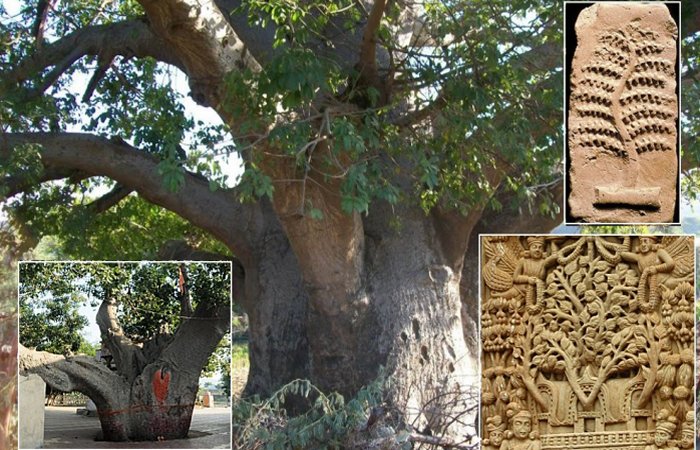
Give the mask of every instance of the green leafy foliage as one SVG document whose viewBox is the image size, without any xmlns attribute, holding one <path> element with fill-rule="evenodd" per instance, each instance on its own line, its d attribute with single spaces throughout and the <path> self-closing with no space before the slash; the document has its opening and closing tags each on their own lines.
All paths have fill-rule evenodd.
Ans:
<svg viewBox="0 0 700 450">
<path fill-rule="evenodd" d="M 23 345 L 45 351 L 58 354 L 68 354 L 77 353 L 81 348 L 88 344 L 82 334 L 82 329 L 88 324 L 88 320 L 81 314 L 79 310 L 86 300 L 85 296 L 75 291 L 70 278 L 57 278 L 42 264 L 21 264 L 19 270 L 20 274 L 19 301 L 21 322 L 20 331 L 20 341 Z M 46 291 L 50 288 L 50 293 Z"/>
<path fill-rule="evenodd" d="M 269 450 L 280 450 L 292 448 L 341 449 L 348 438 L 354 434 L 359 426 L 366 423 L 369 411 L 373 407 L 381 404 L 384 382 L 381 376 L 373 383 L 359 390 L 355 397 L 347 401 L 338 393 L 325 394 L 307 380 L 295 380 L 280 388 L 267 399 L 238 400 L 233 406 L 234 445 L 243 448 L 257 448 Z M 306 413 L 288 418 L 284 406 L 287 399 L 304 399 L 310 402 L 311 406 Z"/>
<path fill-rule="evenodd" d="M 230 252 L 223 245 L 201 230 L 193 228 L 189 223 L 173 213 L 151 204 L 134 195 L 130 195 L 116 206 L 96 215 L 88 205 L 93 199 L 91 183 L 87 181 L 77 185 L 43 185 L 34 191 L 19 196 L 9 203 L 15 221 L 22 223 L 25 231 L 37 236 L 44 235 L 54 236 L 54 245 L 59 248 L 60 258 L 67 259 L 98 260 L 108 258 L 122 260 L 155 259 L 163 243 L 169 239 L 184 240 L 200 249 L 224 255 Z M 57 259 L 46 254 L 43 259 Z"/>
<path fill-rule="evenodd" d="M 244 131 L 255 130 L 261 140 L 296 164 L 301 181 L 311 170 L 342 179 L 341 206 L 347 212 L 367 212 L 372 201 L 417 201 L 427 212 L 439 204 L 465 212 L 485 203 L 496 208 L 500 206 L 490 200 L 497 186 L 490 172 L 500 172 L 505 178 L 504 188 L 516 192 L 516 200 L 551 216 L 558 213 L 558 199 L 538 195 L 541 191 L 533 187 L 548 183 L 558 176 L 563 141 L 561 127 L 562 71 L 558 62 L 539 64 L 539 59 L 550 58 L 551 48 L 561 48 L 561 11 L 556 3 L 461 1 L 425 3 L 426 27 L 433 40 L 451 36 L 443 43 L 416 47 L 400 42 L 396 27 L 401 23 L 398 8 L 389 8 L 378 31 L 380 43 L 402 62 L 395 69 L 390 101 L 373 85 L 364 85 L 357 68 L 329 62 L 310 52 L 318 37 L 315 32 L 301 33 L 295 24 L 305 22 L 309 31 L 344 17 L 348 25 L 365 12 L 341 2 L 332 2 L 325 10 L 315 3 L 292 4 L 276 2 L 246 2 L 238 12 L 246 11 L 252 24 L 275 23 L 277 52 L 261 73 L 230 73 L 225 91 Z M 415 122 L 397 126 L 396 112 L 407 107 L 417 111 L 439 105 L 442 111 L 428 123 Z M 256 196 L 269 196 L 270 189 L 261 189 L 260 164 L 248 167 L 241 183 L 253 185 L 245 191 Z M 318 140 L 326 136 L 332 144 L 332 155 L 315 158 Z M 400 177 L 413 178 L 413 193 L 398 187 Z M 353 106 L 338 109 L 339 101 Z"/>
<path fill-rule="evenodd" d="M 133 19 L 142 20 L 144 12 L 137 1 L 102 2 L 97 0 L 57 3 L 48 9 L 42 37 L 38 41 L 32 33 L 38 0 L 20 2 L 20 14 L 10 17 L 5 9 L 0 10 L 0 106 L 0 128 L 3 132 L 66 131 L 86 131 L 126 142 L 160 159 L 159 169 L 164 185 L 175 192 L 183 185 L 185 169 L 208 178 L 212 190 L 220 189 L 230 183 L 219 158 L 234 151 L 226 125 L 195 120 L 185 108 L 183 94 L 173 88 L 174 70 L 150 58 L 115 58 L 89 98 L 81 98 L 89 79 L 96 71 L 98 60 L 90 56 L 74 61 L 52 84 L 52 68 L 43 71 L 23 73 L 18 85 L 5 76 L 43 47 L 88 26 L 100 26 Z M 31 236 L 55 235 L 74 244 L 84 236 L 106 244 L 108 233 L 120 230 L 142 236 L 145 252 L 138 253 L 135 245 L 125 252 L 115 245 L 105 247 L 98 258 L 142 258 L 154 255 L 153 247 L 163 243 L 145 240 L 145 231 L 153 233 L 153 227 L 159 220 L 164 237 L 180 239 L 183 233 L 168 234 L 165 230 L 184 230 L 183 220 L 176 224 L 175 216 L 151 207 L 135 207 L 135 203 L 110 211 L 110 219 L 97 218 L 81 207 L 113 187 L 113 181 L 98 177 L 75 177 L 65 182 L 34 188 L 2 206 L 15 223 L 29 224 L 24 229 Z M 20 175 L 29 183 L 38 182 L 41 168 L 38 148 L 25 148 L 12 153 L 9 161 L 4 159 L 0 167 L 0 179 Z M 109 229 L 103 227 L 118 223 L 131 225 Z M 92 232 L 84 235 L 81 227 L 70 228 L 82 224 Z M 188 226 L 188 233 L 204 235 Z M 7 192 L 6 186 L 1 186 L 0 197 Z M 138 209 L 139 214 L 149 211 L 146 216 L 132 215 Z M 89 254 L 77 252 L 77 257 L 84 258 Z"/>
<path fill-rule="evenodd" d="M 681 96 L 681 133 L 685 136 L 697 136 L 700 131 L 700 117 L 692 105 L 698 104 L 700 100 L 700 87 L 697 82 L 682 83 Z M 687 199 L 691 201 L 696 201 L 700 192 L 700 174 L 697 168 L 700 164 L 700 143 L 695 139 L 681 139 L 682 149 L 682 157 L 689 162 L 690 167 L 695 170 L 687 171 L 683 177 L 681 189 Z M 689 74 L 696 74 L 700 68 L 700 35 L 696 34 L 685 38 L 682 43 L 683 55 L 683 71 Z"/>
<path fill-rule="evenodd" d="M 223 108 L 235 126 L 205 124 L 193 119 L 184 106 L 184 96 L 172 89 L 172 70 L 153 60 L 116 57 L 89 99 L 80 102 L 79 80 L 94 73 L 96 61 L 88 57 L 75 62 L 41 95 L 49 72 L 30 74 L 21 84 L 22 90 L 5 83 L 0 96 L 0 114 L 4 130 L 21 131 L 81 129 L 104 135 L 118 137 L 157 157 L 163 184 L 174 193 L 182 186 L 186 169 L 208 177 L 211 190 L 222 189 L 228 180 L 216 156 L 236 150 L 246 158 L 246 170 L 239 180 L 243 200 L 275 196 L 275 177 L 263 161 L 272 154 L 295 170 L 299 182 L 307 182 L 312 173 L 330 182 L 340 178 L 341 208 L 347 212 L 368 212 L 373 202 L 415 202 L 427 211 L 439 205 L 466 213 L 476 206 L 500 207 L 492 199 L 499 179 L 503 177 L 502 189 L 515 191 L 514 201 L 549 215 L 558 213 L 557 199 L 541 196 L 538 187 L 558 178 L 561 153 L 561 69 L 543 47 L 561 48 L 561 10 L 557 2 L 459 0 L 425 2 L 422 34 L 416 42 L 406 38 L 405 18 L 398 4 L 389 4 L 377 31 L 379 60 L 389 65 L 378 73 L 381 83 L 368 82 L 354 59 L 346 61 L 335 56 L 331 37 L 362 32 L 368 12 L 356 3 L 345 0 L 300 2 L 245 0 L 233 14 L 246 16 L 252 25 L 271 25 L 275 32 L 270 58 L 259 73 L 246 69 L 230 72 L 222 85 Z M 80 187 L 37 189 L 11 205 L 8 213 L 32 224 L 31 228 L 37 235 L 54 234 L 69 214 L 86 189 L 96 192 L 110 184 L 102 179 L 80 180 Z M 106 2 L 86 0 L 57 4 L 49 13 L 44 41 L 53 41 L 88 25 L 108 24 L 143 15 L 137 1 Z M 0 40 L 6 51 L 0 54 L 0 68 L 5 73 L 31 55 L 40 45 L 30 31 L 37 2 L 27 1 L 18 18 L 3 16 Z M 300 205 L 313 219 L 324 220 L 319 204 Z M 126 224 L 133 222 L 129 207 L 119 210 Z M 150 219 L 163 219 L 164 228 L 173 229 L 162 214 L 151 214 Z M 434 108 L 429 120 L 411 118 Z M 53 205 L 51 212 L 27 204 Z"/>
<path fill-rule="evenodd" d="M 178 285 L 180 264 L 175 263 L 25 263 L 20 266 L 20 304 L 21 310 L 20 333 L 23 344 L 60 353 L 75 352 L 84 344 L 79 331 L 89 322 L 79 314 L 78 307 L 89 302 L 95 307 L 105 299 L 112 298 L 119 303 L 118 318 L 126 334 L 137 342 L 144 342 L 159 333 L 174 332 L 181 321 L 179 289 Z M 184 266 L 187 274 L 189 291 L 194 308 L 201 302 L 211 307 L 228 304 L 230 295 L 230 265 L 226 263 L 189 263 Z"/>
</svg>

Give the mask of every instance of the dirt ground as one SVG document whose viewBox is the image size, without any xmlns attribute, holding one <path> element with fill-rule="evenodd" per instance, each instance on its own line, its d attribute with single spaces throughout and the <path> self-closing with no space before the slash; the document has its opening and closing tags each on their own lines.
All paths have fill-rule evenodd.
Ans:
<svg viewBox="0 0 700 450">
<path fill-rule="evenodd" d="M 240 367 L 233 367 L 232 378 L 232 392 L 233 398 L 239 397 L 243 390 L 245 386 L 247 380 L 249 368 L 245 365 Z"/>
</svg>

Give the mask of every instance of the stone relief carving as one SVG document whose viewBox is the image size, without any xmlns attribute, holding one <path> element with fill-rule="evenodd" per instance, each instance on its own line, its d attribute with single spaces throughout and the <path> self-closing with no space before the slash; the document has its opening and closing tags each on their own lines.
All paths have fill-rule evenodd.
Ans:
<svg viewBox="0 0 700 450">
<path fill-rule="evenodd" d="M 664 4 L 600 4 L 584 9 L 579 15 L 575 27 L 578 43 L 572 64 L 568 129 L 571 187 L 569 202 L 572 219 L 589 222 L 670 222 L 674 219 L 677 177 L 677 134 L 676 55 L 677 27 Z"/>
<path fill-rule="evenodd" d="M 693 448 L 694 318 L 694 246 L 692 236 L 639 236 L 481 236 L 482 437 L 485 449 L 621 449 L 636 450 Z"/>
</svg>

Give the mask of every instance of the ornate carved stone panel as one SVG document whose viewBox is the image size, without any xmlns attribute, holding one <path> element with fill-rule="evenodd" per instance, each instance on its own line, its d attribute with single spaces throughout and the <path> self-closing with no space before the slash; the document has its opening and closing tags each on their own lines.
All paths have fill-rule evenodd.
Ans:
<svg viewBox="0 0 700 450">
<path fill-rule="evenodd" d="M 481 236 L 482 436 L 485 450 L 611 449 L 630 450 L 693 449 L 694 299 L 694 242 L 690 236 L 486 236 Z"/>
<path fill-rule="evenodd" d="M 588 222 L 665 223 L 674 221 L 678 176 L 676 66 L 678 29 L 666 6 L 658 3 L 598 3 L 581 11 L 575 25 L 577 45 L 571 66 L 568 117 L 568 138 L 570 165 L 570 184 L 569 207 L 571 220 Z"/>
</svg>

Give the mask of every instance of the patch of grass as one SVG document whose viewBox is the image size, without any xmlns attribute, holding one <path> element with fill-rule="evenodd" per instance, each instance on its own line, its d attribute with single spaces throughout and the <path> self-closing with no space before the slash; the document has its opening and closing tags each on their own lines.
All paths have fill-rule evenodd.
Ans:
<svg viewBox="0 0 700 450">
<path fill-rule="evenodd" d="M 234 367 L 247 367 L 249 363 L 248 348 L 247 342 L 243 341 L 233 342 L 232 347 L 232 363 Z"/>
</svg>

